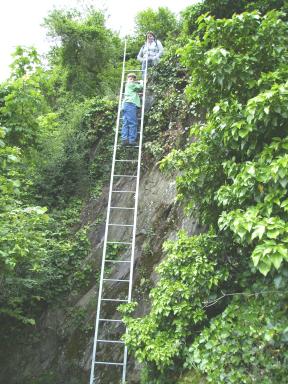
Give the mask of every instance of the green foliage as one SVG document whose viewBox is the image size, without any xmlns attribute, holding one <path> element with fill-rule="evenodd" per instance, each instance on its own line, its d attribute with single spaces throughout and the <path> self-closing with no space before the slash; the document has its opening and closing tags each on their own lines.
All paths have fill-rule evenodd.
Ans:
<svg viewBox="0 0 288 384">
<path fill-rule="evenodd" d="M 48 29 L 48 34 L 58 42 L 61 42 L 60 46 L 55 46 L 50 56 L 52 63 L 60 65 L 63 70 L 60 76 L 64 77 L 65 88 L 70 91 L 77 97 L 90 97 L 96 94 L 100 95 L 114 89 L 118 85 L 117 80 L 120 74 L 117 68 L 117 61 L 122 49 L 120 45 L 120 41 L 118 37 L 105 27 L 105 18 L 102 12 L 89 7 L 85 14 L 75 10 L 64 11 L 60 10 L 55 10 L 51 12 L 45 20 L 45 25 Z"/>
<path fill-rule="evenodd" d="M 110 175 L 111 159 L 114 141 L 113 141 L 115 132 L 117 104 L 116 100 L 111 100 L 98 98 L 90 99 L 90 107 L 83 116 L 79 130 L 85 134 L 86 148 L 86 159 L 88 159 L 89 178 L 90 186 L 94 185 L 100 180 L 108 180 Z"/>
<path fill-rule="evenodd" d="M 178 197 L 197 218 L 211 228 L 207 234 L 190 238 L 180 233 L 178 241 L 165 243 L 167 257 L 157 269 L 159 279 L 150 296 L 152 302 L 150 312 L 142 318 L 133 318 L 131 313 L 123 317 L 129 330 L 124 340 L 140 362 L 144 363 L 142 383 L 175 383 L 175 371 L 180 375 L 185 368 L 198 370 L 211 383 L 284 383 L 287 378 L 287 321 L 285 312 L 287 265 L 287 117 L 287 31 L 286 14 L 274 10 L 263 15 L 256 11 L 233 15 L 231 19 L 221 19 L 249 4 L 242 2 L 232 2 L 232 9 L 225 9 L 228 1 L 207 1 L 209 8 L 219 19 L 203 14 L 198 20 L 198 28 L 190 39 L 186 35 L 186 45 L 178 50 L 189 77 L 186 92 L 193 113 L 198 112 L 198 123 L 191 126 L 189 143 L 184 149 L 172 151 L 161 163 L 162 169 L 175 170 L 179 173 L 177 180 Z M 159 116 L 153 116 L 161 131 L 165 124 L 159 110 Z M 195 21 L 197 12 L 203 12 L 199 5 L 190 15 Z M 201 108 L 206 110 L 206 118 L 201 120 Z M 258 2 L 249 2 L 251 7 L 257 6 Z M 186 31 L 191 27 L 187 20 Z M 263 4 L 262 13 L 268 4 Z"/>
<path fill-rule="evenodd" d="M 47 255 L 46 247 L 47 243 L 45 235 L 43 230 L 48 218 L 44 213 L 46 209 L 38 207 L 30 207 L 24 208 L 15 208 L 9 212 L 1 214 L 1 241 L 0 239 L 1 253 L 0 271 L 1 279 L 1 294 L 0 298 L 1 304 L 1 308 L 0 313 L 13 317 L 25 323 L 34 324 L 35 322 L 31 316 L 30 309 L 32 305 L 41 299 L 38 291 L 37 295 L 37 285 L 38 287 L 37 275 L 41 268 L 41 264 Z M 24 308 L 27 305 L 31 306 L 28 310 Z"/>
<path fill-rule="evenodd" d="M 186 9 L 182 15 L 182 35 L 176 44 L 186 44 L 182 49 L 168 44 L 179 32 L 175 16 L 166 8 L 140 12 L 136 19 L 136 35 L 129 39 L 128 55 L 131 68 L 148 29 L 152 30 L 165 44 L 166 55 L 150 75 L 154 100 L 145 125 L 148 142 L 145 148 L 158 160 L 173 147 L 179 148 L 186 140 L 185 130 L 193 123 L 186 149 L 172 151 L 162 162 L 162 168 L 177 170 L 178 198 L 210 228 L 208 233 L 191 237 L 180 231 L 178 240 L 166 242 L 164 248 L 167 257 L 158 267 L 159 280 L 151 292 L 151 312 L 142 318 L 132 318 L 137 303 L 121 306 L 128 332 L 124 338 L 129 348 L 143 365 L 142 383 L 176 383 L 180 374 L 192 368 L 196 373 L 185 375 L 181 382 L 243 383 L 284 383 L 287 378 L 287 325 L 285 304 L 287 284 L 287 162 L 288 139 L 287 134 L 287 17 L 285 13 L 273 11 L 265 15 L 268 10 L 288 4 L 280 0 L 250 1 L 207 0 Z M 106 28 L 103 14 L 91 8 L 84 15 L 73 11 L 52 11 L 46 20 L 49 34 L 59 42 L 49 54 L 50 71 L 44 71 L 35 50 L 17 48 L 11 79 L 0 87 L 1 124 L 7 129 L 0 128 L 0 247 L 0 323 L 14 320 L 33 325 L 43 307 L 87 286 L 96 275 L 87 258 L 89 246 L 86 229 L 78 220 L 82 203 L 74 200 L 75 195 L 85 197 L 98 195 L 109 173 L 116 103 L 98 96 L 111 95 L 118 86 L 120 39 Z M 71 314 L 71 325 L 83 328 L 84 312 Z M 111 259 L 116 259 L 123 250 L 113 245 L 108 250 Z M 259 8 L 259 12 L 245 13 L 226 19 L 235 13 Z M 147 241 L 143 249 L 150 257 L 153 249 Z M 45 380 L 51 382 L 56 377 L 48 372 Z M 43 204 L 55 209 L 47 213 Z M 149 280 L 144 277 L 139 288 Z M 187 100 L 182 96 L 186 87 Z"/>
<path fill-rule="evenodd" d="M 10 79 L 1 86 L 4 88 L 4 95 L 0 109 L 0 123 L 7 128 L 7 135 L 6 139 L 9 144 L 25 148 L 38 145 L 38 141 L 40 128 L 38 118 L 42 115 L 48 112 L 48 106 L 45 97 L 45 91 L 49 92 L 49 82 L 48 77 L 43 70 L 37 53 L 34 48 L 29 48 L 25 49 L 17 46 L 14 56 L 14 60 L 11 66 L 12 70 Z"/>
<path fill-rule="evenodd" d="M 171 39 L 175 38 L 175 35 L 178 35 L 179 31 L 178 23 L 176 18 L 174 14 L 166 7 L 160 7 L 156 10 L 151 9 L 153 8 L 148 8 L 138 13 L 135 18 L 135 34 L 131 36 L 127 36 L 127 59 L 131 60 L 136 59 L 138 52 L 145 42 L 147 32 L 151 31 L 155 33 L 157 39 L 159 39 L 164 46 L 165 54 L 166 52 L 166 39 L 167 42 Z M 140 64 L 135 61 L 132 61 L 133 65 L 132 68 L 134 68 Z"/>
<path fill-rule="evenodd" d="M 35 207 L 26 207 L 22 205 L 20 200 L 21 192 L 21 177 L 19 168 L 20 156 L 20 152 L 18 148 L 10 147 L 5 144 L 5 134 L 3 128 L 0 128 L 0 164 L 1 174 L 0 179 L 1 183 L 0 189 L 1 193 L 0 200 L 0 294 L 1 309 L 0 312 L 16 318 L 26 323 L 33 323 L 33 319 L 24 316 L 21 309 L 23 302 L 23 292 L 30 289 L 35 283 L 32 276 L 39 269 L 39 264 L 46 253 L 45 247 L 46 241 L 43 231 L 43 227 L 47 221 L 47 216 L 45 213 L 45 208 Z"/>
<path fill-rule="evenodd" d="M 286 186 L 288 182 L 287 175 L 287 138 L 282 140 L 278 138 L 273 140 L 271 144 L 266 146 L 262 152 L 257 156 L 253 162 L 249 161 L 238 167 L 237 172 L 233 166 L 226 165 L 233 184 L 229 186 L 222 186 L 218 192 L 218 199 L 221 204 L 225 206 L 234 205 L 236 201 L 245 206 L 250 203 L 251 194 L 257 203 L 243 210 L 238 208 L 228 213 L 223 213 L 219 220 L 220 229 L 230 228 L 235 234 L 239 242 L 250 243 L 256 242 L 256 246 L 252 254 L 254 265 L 258 267 L 262 273 L 266 275 L 273 265 L 278 270 L 283 260 L 288 261 L 287 246 L 287 224 L 285 217 L 287 214 L 287 191 Z"/>
<path fill-rule="evenodd" d="M 193 370 L 186 372 L 177 382 L 177 384 L 205 384 L 206 382 L 205 378 L 198 372 L 200 371 Z"/>
<path fill-rule="evenodd" d="M 84 16 L 56 11 L 47 18 L 54 37 L 61 36 L 63 44 L 50 55 L 50 70 L 44 70 L 35 49 L 16 47 L 10 80 L 0 86 L 0 122 L 6 129 L 0 128 L 0 164 L 1 172 L 0 201 L 1 205 L 0 216 L 0 283 L 1 325 L 13 319 L 13 324 L 25 323 L 33 325 L 45 304 L 64 299 L 63 295 L 80 290 L 89 284 L 94 272 L 90 263 L 85 262 L 89 247 L 86 227 L 82 227 L 78 220 L 82 204 L 75 201 L 74 196 L 87 196 L 94 188 L 96 193 L 106 179 L 110 166 L 106 162 L 111 156 L 111 139 L 115 122 L 115 102 L 98 98 L 75 102 L 75 93 L 81 96 L 94 92 L 110 92 L 117 84 L 114 77 L 117 73 L 119 39 L 104 27 L 103 15 L 92 10 Z M 72 77 L 70 84 L 73 94 L 62 85 L 66 74 Z M 79 47 L 80 54 L 75 64 L 73 56 Z M 43 205 L 49 205 L 50 211 L 48 215 Z"/>
<path fill-rule="evenodd" d="M 179 147 L 185 138 L 185 134 L 190 124 L 190 115 L 192 110 L 194 111 L 193 105 L 188 105 L 187 101 L 183 97 L 183 93 L 188 80 L 186 71 L 179 62 L 179 58 L 176 52 L 176 47 L 172 46 L 166 51 L 166 55 L 157 66 L 157 68 L 151 74 L 149 86 L 149 93 L 146 98 L 150 98 L 150 91 L 153 95 L 153 103 L 146 118 L 145 125 L 145 155 L 151 157 L 151 154 L 155 160 L 159 160 L 173 148 Z"/>
<path fill-rule="evenodd" d="M 125 341 L 130 349 L 134 352 L 137 359 L 148 364 L 151 370 L 151 383 L 161 383 L 161 381 L 152 381 L 153 369 L 162 372 L 171 366 L 173 361 L 176 357 L 181 358 L 186 337 L 193 336 L 195 326 L 199 326 L 207 320 L 207 314 L 204 309 L 203 303 L 208 296 L 216 293 L 220 287 L 228 278 L 228 269 L 225 265 L 221 266 L 217 264 L 224 254 L 220 244 L 215 241 L 215 237 L 211 234 L 192 237 L 188 237 L 184 232 L 180 232 L 177 242 L 166 242 L 164 246 L 167 257 L 157 268 L 160 278 L 155 288 L 151 291 L 150 296 L 152 303 L 151 311 L 146 317 L 139 319 L 134 319 L 128 316 L 124 316 L 124 320 L 130 332 L 125 335 Z M 130 313 L 131 306 L 125 311 Z M 219 258 L 217 262 L 216 254 Z"/>
<path fill-rule="evenodd" d="M 288 371 L 287 367 L 288 351 L 287 346 L 288 330 L 284 302 L 285 296 L 280 294 L 276 301 L 273 292 L 254 296 L 245 299 L 235 298 L 222 314 L 213 319 L 210 324 L 192 344 L 186 351 L 187 358 L 185 366 L 192 368 L 196 366 L 207 375 L 207 382 L 216 383 L 261 383 L 266 384 L 285 383 Z"/>
<path fill-rule="evenodd" d="M 186 37 L 193 34 L 197 29 L 197 21 L 199 17 L 203 14 L 207 13 L 209 9 L 205 3 L 206 2 L 200 2 L 195 4 L 194 4 L 185 8 L 180 14 L 181 14 L 181 21 L 180 19 L 181 27 L 182 37 Z"/>
<path fill-rule="evenodd" d="M 47 240 L 46 248 L 48 252 L 48 256 L 42 262 L 42 270 L 39 276 L 40 284 L 40 288 L 44 299 L 49 302 L 54 302 L 61 298 L 61 295 L 76 291 L 83 287 L 87 287 L 93 274 L 92 265 L 84 260 L 88 255 L 89 246 L 90 246 L 87 234 L 88 227 L 79 227 L 79 217 L 82 204 L 80 201 L 74 200 L 66 209 L 62 209 L 61 212 L 52 212 L 49 226 L 46 226 L 45 233 Z M 76 231 L 71 229 L 76 227 L 80 228 Z"/>
<path fill-rule="evenodd" d="M 285 209 L 287 176 L 286 169 L 287 145 L 285 135 L 285 127 L 287 123 L 287 87 L 285 74 L 287 51 L 287 26 L 281 19 L 282 13 L 272 11 L 263 17 L 256 13 L 244 13 L 229 20 L 218 20 L 208 17 L 200 21 L 199 30 L 205 30 L 204 38 L 191 41 L 182 51 L 185 63 L 192 66 L 192 79 L 187 92 L 190 98 L 206 105 L 211 112 L 207 115 L 207 124 L 193 127 L 191 134 L 197 137 L 197 141 L 184 151 L 174 152 L 163 162 L 163 166 L 171 164 L 185 172 L 178 179 L 179 198 L 188 201 L 187 207 L 198 211 L 202 220 L 216 225 L 220 214 L 220 229 L 229 229 L 235 233 L 235 238 L 243 245 L 252 244 L 255 248 L 252 254 L 254 264 L 266 275 L 273 266 L 278 268 L 283 260 L 287 260 L 286 242 L 285 237 L 287 215 Z"/>
<path fill-rule="evenodd" d="M 42 203 L 51 207 L 64 205 L 78 193 L 78 196 L 83 194 L 83 189 L 87 184 L 87 175 L 84 165 L 85 164 L 83 151 L 84 141 L 83 135 L 79 131 L 79 126 L 83 115 L 88 107 L 87 103 L 71 103 L 69 111 L 64 114 L 61 110 L 56 114 L 51 114 L 40 120 L 40 124 L 44 125 L 49 122 L 50 127 L 45 136 L 42 134 L 40 144 L 41 150 L 33 153 L 34 163 L 35 165 L 30 172 L 33 181 L 33 185 L 31 189 L 37 201 L 41 201 Z"/>
<path fill-rule="evenodd" d="M 148 8 L 138 13 L 135 18 L 135 22 L 136 26 L 135 30 L 137 35 L 145 41 L 147 31 L 151 31 L 154 32 L 157 38 L 162 42 L 164 42 L 171 35 L 175 34 L 177 27 L 177 21 L 175 15 L 166 7 L 159 7 L 155 12 L 152 8 Z"/>
<path fill-rule="evenodd" d="M 14 60 L 10 66 L 11 70 L 11 78 L 16 79 L 22 78 L 26 75 L 28 76 L 38 70 L 41 70 L 41 62 L 38 53 L 34 47 L 26 48 L 19 46 L 17 46 L 12 56 Z"/>
<path fill-rule="evenodd" d="M 1 305 L 0 318 L 13 318 L 26 324 L 34 324 L 39 304 L 54 299 L 59 295 L 82 286 L 87 283 L 87 279 L 90 275 L 92 270 L 90 265 L 82 263 L 87 255 L 89 245 L 85 227 L 78 231 L 73 235 L 70 228 L 75 222 L 75 218 L 79 216 L 79 207 L 73 210 L 69 208 L 66 213 L 54 214 L 54 218 L 48 215 L 45 207 L 30 206 L 24 203 L 22 197 L 27 198 L 27 192 L 22 190 L 26 187 L 21 182 L 23 178 L 23 172 L 20 166 L 21 156 L 18 148 L 10 147 L 5 144 L 5 136 L 3 128 L 0 128 L 0 165 L 1 171 L 0 182 L 0 269 L 0 301 Z"/>
<path fill-rule="evenodd" d="M 287 3 L 286 0 L 203 0 L 184 9 L 181 13 L 181 21 L 182 37 L 188 36 L 193 34 L 197 35 L 197 20 L 200 16 L 208 13 L 218 19 L 227 18 L 231 18 L 234 13 L 238 14 L 247 11 L 252 11 L 256 10 L 263 14 L 267 13 L 269 10 L 278 9 L 282 7 L 287 7 Z"/>
<path fill-rule="evenodd" d="M 261 83 L 257 84 L 262 75 L 279 70 L 286 64 L 287 54 L 287 24 L 281 20 L 282 13 L 272 11 L 262 18 L 257 12 L 239 14 L 230 19 L 216 20 L 210 16 L 199 19 L 199 30 L 204 30 L 203 40 L 199 38 L 190 41 L 181 52 L 184 64 L 192 68 L 191 83 L 187 89 L 187 96 L 193 100 L 197 97 L 199 103 L 205 103 L 209 109 L 217 102 L 222 99 L 226 99 L 235 96 L 239 102 L 247 102 L 249 98 L 255 97 L 261 88 Z"/>
<path fill-rule="evenodd" d="M 85 196 L 93 190 L 97 194 L 104 181 L 109 177 L 115 121 L 116 107 L 116 101 L 98 98 L 91 98 L 82 103 L 70 103 L 70 111 L 63 115 L 62 111 L 57 115 L 46 115 L 45 119 L 41 120 L 41 124 L 46 124 L 47 118 L 50 123 L 50 129 L 45 137 L 42 137 L 41 145 L 42 151 L 34 154 L 37 165 L 33 176 L 34 193 L 37 198 L 49 206 L 63 206 L 76 196 Z M 55 123 L 55 130 L 51 127 Z"/>
<path fill-rule="evenodd" d="M 20 161 L 20 152 L 19 148 L 7 146 L 5 142 L 5 129 L 2 127 L 0 127 L 0 167 L 1 171 L 0 178 L 0 192 L 1 190 L 0 199 L 0 210 L 9 210 L 10 206 L 14 204 L 14 200 L 19 194 L 19 186 L 20 186 L 18 165 Z"/>
<path fill-rule="evenodd" d="M 253 2 L 253 0 L 220 0 L 205 0 L 204 3 L 208 9 L 211 14 L 217 18 L 229 18 L 235 13 L 240 13 L 244 11 L 247 4 Z"/>
<path fill-rule="evenodd" d="M 71 221 L 71 208 L 67 213 L 68 219 L 58 215 L 53 218 L 44 213 L 46 209 L 38 207 L 28 207 L 15 209 L 1 215 L 1 261 L 0 265 L 1 287 L 1 311 L 2 315 L 14 318 L 25 323 L 34 324 L 39 308 L 39 304 L 57 300 L 62 295 L 85 285 L 89 280 L 92 270 L 91 266 L 84 262 L 90 244 L 87 239 L 86 228 L 80 229 L 74 236 L 68 226 L 68 220 Z"/>
<path fill-rule="evenodd" d="M 285 12 L 287 9 L 287 0 L 254 0 L 246 2 L 249 3 L 245 5 L 245 8 L 250 11 L 255 9 L 264 14 L 271 10 L 275 9 L 279 9 L 282 8 Z"/>
</svg>

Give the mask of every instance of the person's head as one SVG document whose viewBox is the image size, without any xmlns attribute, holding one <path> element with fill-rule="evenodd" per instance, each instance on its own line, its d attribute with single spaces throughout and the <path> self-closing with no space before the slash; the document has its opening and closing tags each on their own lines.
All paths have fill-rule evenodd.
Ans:
<svg viewBox="0 0 288 384">
<path fill-rule="evenodd" d="M 135 73 L 128 73 L 127 78 L 128 82 L 132 82 L 136 81 L 136 79 L 137 77 Z"/>
<path fill-rule="evenodd" d="M 149 30 L 146 34 L 146 40 L 148 40 L 150 42 L 154 41 L 156 38 L 154 33 L 150 31 Z"/>
</svg>

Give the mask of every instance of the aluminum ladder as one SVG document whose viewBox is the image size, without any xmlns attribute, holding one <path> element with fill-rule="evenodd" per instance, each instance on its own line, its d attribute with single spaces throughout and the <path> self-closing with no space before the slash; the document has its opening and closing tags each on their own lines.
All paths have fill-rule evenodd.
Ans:
<svg viewBox="0 0 288 384">
<path fill-rule="evenodd" d="M 128 350 L 121 338 L 102 337 L 103 329 L 125 327 L 120 317 L 115 319 L 115 311 L 109 314 L 109 310 L 105 310 L 105 304 L 116 305 L 131 302 L 132 292 L 135 244 L 139 187 L 144 118 L 147 71 L 147 60 L 144 75 L 141 110 L 141 117 L 138 117 L 138 145 L 129 147 L 122 147 L 120 131 L 122 120 L 122 104 L 124 96 L 124 88 L 127 72 L 133 72 L 141 76 L 142 70 L 125 70 L 126 50 L 127 44 L 125 40 L 120 92 L 115 135 L 109 193 L 102 260 L 94 338 L 90 378 L 90 384 L 110 384 L 126 383 L 127 362 Z M 130 278 L 110 278 L 107 272 L 111 271 L 111 266 L 115 267 L 117 265 L 126 265 Z M 101 358 L 101 349 L 104 350 L 104 355 L 109 355 L 109 347 L 112 347 L 111 356 L 118 347 L 117 354 L 122 356 L 118 362 Z M 113 213 L 120 210 L 127 214 L 127 222 L 119 223 L 113 222 Z M 126 190 L 118 187 L 120 181 L 128 180 L 134 186 Z M 122 232 L 123 238 L 117 238 L 115 230 L 130 230 L 131 234 L 128 239 L 123 236 L 127 235 Z M 122 285 L 119 289 L 110 290 L 108 298 L 106 295 L 107 285 L 112 283 Z M 124 198 L 127 204 L 123 206 L 112 203 L 115 196 Z M 123 247 L 126 255 L 125 260 L 114 257 L 120 247 L 123 256 Z M 124 298 L 119 298 L 119 294 L 126 283 L 127 293 Z M 117 369 L 117 378 L 111 381 L 111 369 Z M 127 164 L 128 171 L 123 170 Z M 111 257 L 111 247 L 113 252 Z M 135 170 L 132 169 L 135 164 Z"/>
</svg>

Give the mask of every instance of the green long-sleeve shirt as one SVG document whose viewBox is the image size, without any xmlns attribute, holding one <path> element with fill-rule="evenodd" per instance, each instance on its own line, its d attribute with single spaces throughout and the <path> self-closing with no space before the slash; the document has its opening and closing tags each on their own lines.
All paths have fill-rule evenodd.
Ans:
<svg viewBox="0 0 288 384">
<path fill-rule="evenodd" d="M 127 82 L 126 84 L 124 98 L 124 102 L 127 102 L 135 104 L 138 107 L 140 107 L 141 103 L 140 102 L 140 98 L 138 92 L 140 92 L 143 88 L 143 84 L 134 82 Z"/>
</svg>

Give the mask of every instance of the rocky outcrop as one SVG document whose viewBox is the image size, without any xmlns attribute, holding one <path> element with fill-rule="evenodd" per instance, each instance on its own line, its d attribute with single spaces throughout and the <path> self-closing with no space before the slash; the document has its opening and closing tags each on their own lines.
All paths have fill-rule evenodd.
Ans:
<svg viewBox="0 0 288 384">
<path fill-rule="evenodd" d="M 87 384 L 89 379 L 98 291 L 99 270 L 101 262 L 105 225 L 105 215 L 108 192 L 106 188 L 97 200 L 89 202 L 83 212 L 82 219 L 83 224 L 90 224 L 91 252 L 86 262 L 93 260 L 95 272 L 95 283 L 82 293 L 71 295 L 65 303 L 65 310 L 61 308 L 61 303 L 47 309 L 36 328 L 24 335 L 19 335 L 18 343 L 9 347 L 5 361 L 5 368 L 0 371 L 0 382 L 4 384 Z M 142 175 L 140 185 L 135 256 L 133 299 L 141 303 L 137 315 L 142 316 L 149 308 L 148 293 L 158 279 L 154 268 L 163 258 L 162 245 L 166 239 L 175 239 L 180 228 L 185 228 L 190 234 L 197 233 L 201 230 L 193 218 L 185 216 L 175 200 L 175 178 L 169 178 L 162 174 L 156 165 Z M 128 383 L 139 383 L 139 366 L 130 358 L 128 369 Z M 119 279 L 126 279 L 129 272 L 125 263 L 116 266 L 109 271 L 111 277 Z M 111 284 L 106 288 L 108 296 L 110 291 L 117 291 L 121 295 L 125 295 L 122 283 Z M 109 360 L 120 357 L 120 351 L 115 348 L 103 351 L 104 355 L 109 353 Z M 127 213 L 119 210 L 112 219 L 119 223 L 127 219 Z M 117 196 L 115 203 L 121 206 L 130 206 L 129 197 L 124 197 Z M 120 179 L 117 186 L 125 189 L 131 188 L 131 182 Z M 106 307 L 110 317 L 117 316 L 116 307 L 110 306 Z M 111 377 L 104 382 L 116 384 L 117 380 L 111 370 Z M 119 325 L 112 330 L 108 329 L 109 334 L 121 331 Z M 119 257 L 125 257 L 126 249 L 119 249 Z M 119 236 L 127 236 L 123 228 Z M 99 224 L 99 217 L 103 218 Z"/>
</svg>

